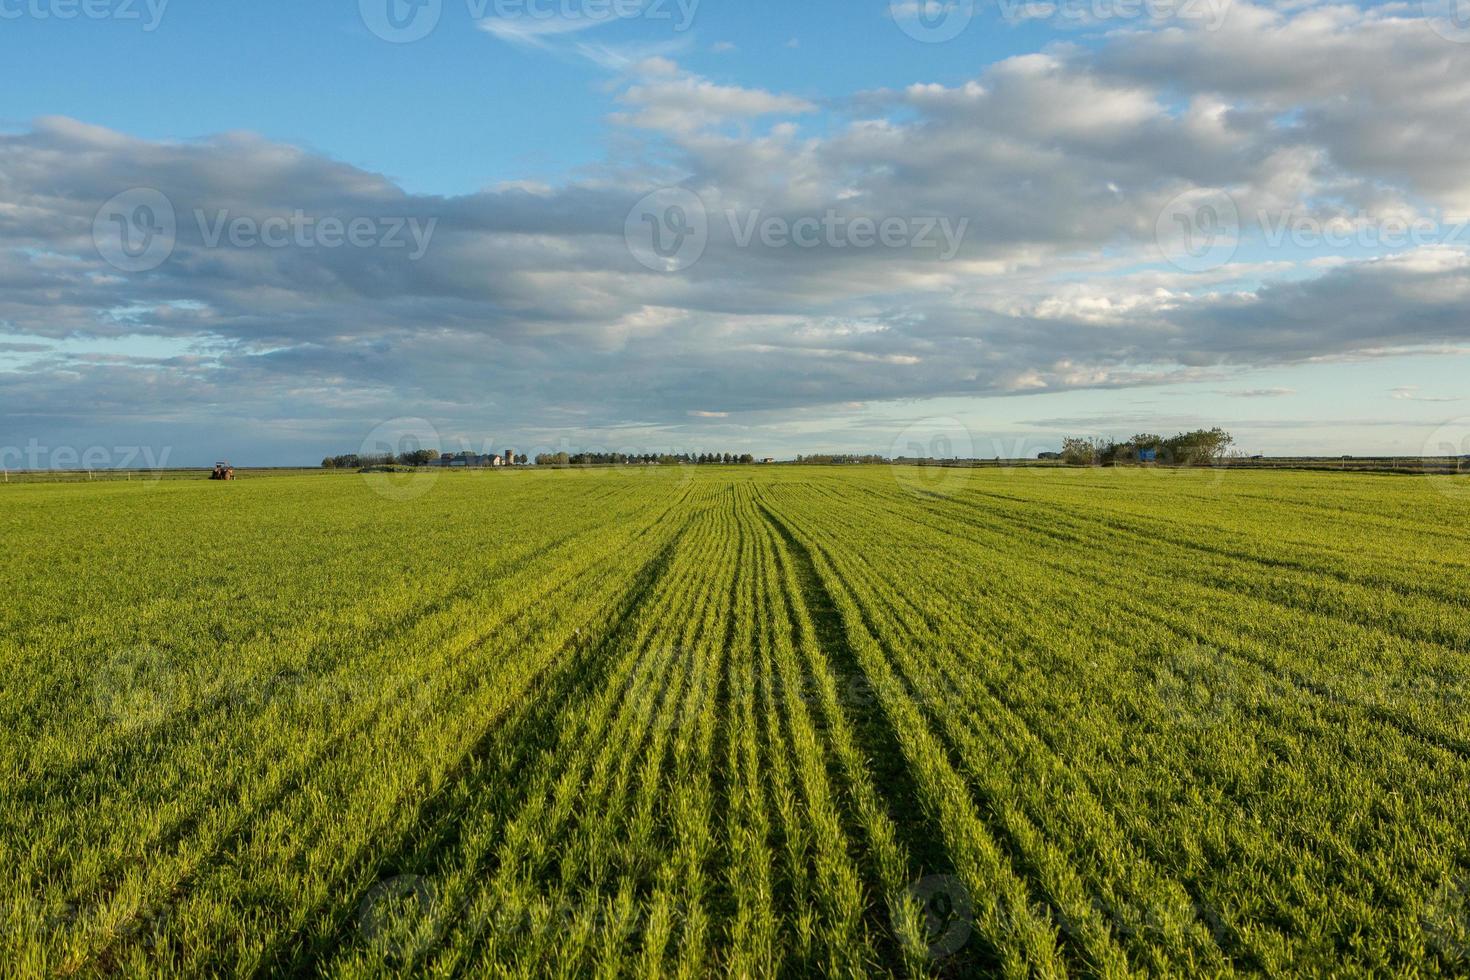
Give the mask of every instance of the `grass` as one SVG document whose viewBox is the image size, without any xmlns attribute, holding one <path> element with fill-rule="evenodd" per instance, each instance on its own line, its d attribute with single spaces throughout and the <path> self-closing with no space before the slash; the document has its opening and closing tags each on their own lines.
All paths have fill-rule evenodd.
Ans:
<svg viewBox="0 0 1470 980">
<path fill-rule="evenodd" d="M 760 467 L 527 472 L 17 485 L 0 488 L 1 569 L 0 802 L 0 959 L 15 976 L 327 975 L 668 976 L 1461 975 L 1470 969 L 1470 714 L 1470 486 L 1456 479 L 1333 473 Z"/>
</svg>

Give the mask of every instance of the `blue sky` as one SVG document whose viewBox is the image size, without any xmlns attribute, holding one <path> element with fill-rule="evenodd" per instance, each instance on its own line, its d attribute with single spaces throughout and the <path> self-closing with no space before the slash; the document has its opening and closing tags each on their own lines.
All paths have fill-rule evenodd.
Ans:
<svg viewBox="0 0 1470 980">
<path fill-rule="evenodd" d="M 427 194 L 463 194 L 505 180 L 554 177 L 605 159 L 608 70 L 585 58 L 505 43 L 477 27 L 470 1 L 448 0 L 432 33 L 414 44 L 386 45 L 369 30 L 354 2 L 304 3 L 282 0 L 233 5 L 167 0 L 155 28 L 147 0 L 134 0 L 138 20 L 21 18 L 5 24 L 4 49 L 12 77 L 26 81 L 0 90 L 0 117 L 11 130 L 23 128 L 37 115 L 65 115 L 152 139 L 189 139 L 233 129 L 247 129 L 391 176 L 407 189 Z M 1002 25 L 997 13 L 978 12 L 971 28 L 950 44 L 919 45 L 896 33 L 886 3 L 683 0 L 694 10 L 687 30 L 678 0 L 669 0 L 666 13 L 610 21 L 578 38 L 632 52 L 663 52 L 716 81 L 795 93 L 815 101 L 843 99 L 855 91 L 908 85 L 918 78 L 952 84 L 971 77 L 978 66 L 1047 43 L 1049 31 Z M 532 10 L 580 9 L 570 0 L 530 0 Z M 515 23 L 524 7 L 510 4 L 500 20 Z"/>
<path fill-rule="evenodd" d="M 962 430 L 978 455 L 1034 454 L 1072 433 L 1120 435 L 1223 423 L 1251 453 L 1419 453 L 1470 426 L 1470 230 L 1470 31 L 1417 5 L 1261 5 L 1223 0 L 1032 0 L 968 6 L 964 0 L 621 3 L 625 18 L 598 17 L 615 0 L 443 0 L 399 21 L 425 36 L 397 44 L 382 29 L 390 1 L 224 4 L 170 0 L 0 1 L 0 222 L 0 449 L 149 445 L 179 466 L 210 461 L 306 463 L 353 448 L 383 426 L 427 426 L 447 448 L 512 442 L 535 447 L 889 452 L 916 432 Z M 128 221 L 168 248 L 135 261 L 98 236 L 128 233 Z M 322 219 L 363 223 L 362 244 L 334 244 Z M 860 222 L 893 228 L 893 244 L 864 242 Z M 655 232 L 685 251 L 661 255 Z"/>
</svg>

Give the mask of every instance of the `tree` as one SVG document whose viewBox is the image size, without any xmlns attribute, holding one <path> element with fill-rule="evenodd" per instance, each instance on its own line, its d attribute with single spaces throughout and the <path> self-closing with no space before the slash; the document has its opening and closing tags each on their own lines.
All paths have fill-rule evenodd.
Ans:
<svg viewBox="0 0 1470 980">
<path fill-rule="evenodd" d="M 399 460 L 405 465 L 420 467 L 429 465 L 441 457 L 439 451 L 430 449 L 420 449 L 402 455 Z"/>
<path fill-rule="evenodd" d="M 1064 440 L 1061 458 L 1070 465 L 1111 465 L 1140 461 L 1147 452 L 1155 453 L 1158 462 L 1174 465 L 1193 466 L 1209 466 L 1223 458 L 1234 444 L 1233 436 L 1217 427 L 1178 434 L 1170 438 L 1148 433 L 1138 434 L 1122 444 L 1111 440 L 1075 437 Z"/>
<path fill-rule="evenodd" d="M 1135 435 L 1126 444 L 1126 458 L 1132 462 L 1140 462 L 1147 458 L 1152 462 L 1167 461 L 1166 441 L 1162 436 L 1147 433 Z"/>
<path fill-rule="evenodd" d="M 1209 430 L 1202 429 L 1179 434 L 1165 442 L 1165 450 L 1170 462 L 1180 465 L 1201 466 L 1211 465 L 1225 456 L 1234 442 L 1233 437 L 1223 429 L 1217 427 Z"/>
<path fill-rule="evenodd" d="M 1142 450 L 1150 449 L 1159 450 L 1165 446 L 1166 440 L 1162 436 L 1151 434 L 1139 434 L 1131 438 L 1128 443 L 1131 448 Z"/>
<path fill-rule="evenodd" d="M 1073 437 L 1063 440 L 1061 457 L 1068 465 L 1081 466 L 1087 466 L 1098 465 L 1100 454 L 1098 445 L 1093 439 L 1087 438 Z"/>
</svg>

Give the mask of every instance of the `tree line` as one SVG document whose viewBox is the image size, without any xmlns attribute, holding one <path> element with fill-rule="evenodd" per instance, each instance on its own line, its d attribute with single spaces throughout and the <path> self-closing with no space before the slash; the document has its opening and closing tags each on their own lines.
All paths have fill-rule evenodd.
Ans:
<svg viewBox="0 0 1470 980">
<path fill-rule="evenodd" d="M 841 454 L 818 454 L 814 455 L 797 455 L 796 460 L 797 464 L 824 465 L 879 464 L 889 462 L 885 457 L 875 455 Z"/>
<path fill-rule="evenodd" d="M 1226 457 L 1234 443 L 1233 437 L 1223 429 L 1217 427 L 1178 434 L 1169 438 L 1153 434 L 1139 434 L 1123 442 L 1106 439 L 1075 437 L 1064 440 L 1061 455 L 1062 461 L 1070 465 L 1085 466 L 1105 466 L 1154 462 L 1167 465 L 1198 466 L 1210 465 Z"/>
<path fill-rule="evenodd" d="M 356 469 L 397 466 L 420 467 L 431 465 L 441 458 L 441 454 L 438 450 L 428 449 L 420 449 L 399 454 L 386 453 L 382 454 L 347 454 L 325 457 L 322 462 L 323 469 Z M 517 454 L 514 461 L 517 465 L 525 465 L 529 459 L 523 454 Z"/>
<path fill-rule="evenodd" d="M 536 455 L 535 460 L 537 466 L 632 465 L 747 465 L 757 462 L 752 454 L 714 453 L 645 454 L 601 453 L 586 452 L 573 454 L 559 452 Z"/>
</svg>

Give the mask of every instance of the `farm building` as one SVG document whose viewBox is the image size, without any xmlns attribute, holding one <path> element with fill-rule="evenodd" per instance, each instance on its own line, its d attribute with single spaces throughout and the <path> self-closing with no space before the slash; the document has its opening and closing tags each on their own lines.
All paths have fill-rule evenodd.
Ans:
<svg viewBox="0 0 1470 980">
<path fill-rule="evenodd" d="M 515 450 L 507 450 L 502 454 L 478 454 L 467 451 L 440 456 L 432 465 L 450 468 L 490 468 L 515 465 Z"/>
</svg>

